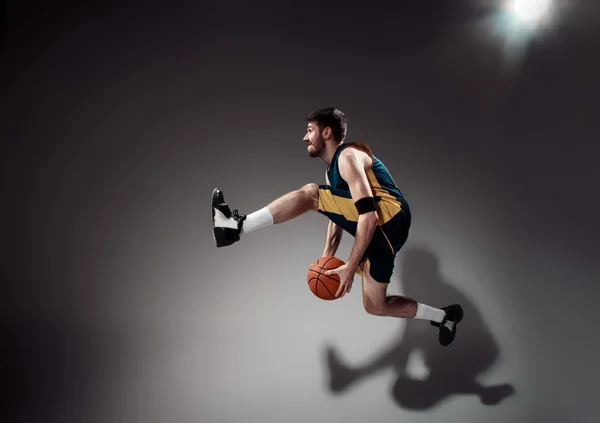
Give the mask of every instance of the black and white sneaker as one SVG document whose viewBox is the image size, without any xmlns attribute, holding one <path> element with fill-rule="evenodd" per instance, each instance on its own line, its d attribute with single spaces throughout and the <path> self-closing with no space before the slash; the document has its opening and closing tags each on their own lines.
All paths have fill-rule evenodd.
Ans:
<svg viewBox="0 0 600 423">
<path fill-rule="evenodd" d="M 452 343 L 456 335 L 457 326 L 463 317 L 463 310 L 461 306 L 457 304 L 454 304 L 446 307 L 442 307 L 446 314 L 443 321 L 440 323 L 432 321 L 430 323 L 434 326 L 439 327 L 439 341 L 442 346 L 447 346 Z"/>
<path fill-rule="evenodd" d="M 212 201 L 211 205 L 212 209 L 213 238 L 217 247 L 221 247 L 228 246 L 239 241 L 243 223 L 247 215 L 239 214 L 237 209 L 231 211 L 228 205 L 224 200 L 223 192 L 216 188 L 212 192 Z"/>
</svg>

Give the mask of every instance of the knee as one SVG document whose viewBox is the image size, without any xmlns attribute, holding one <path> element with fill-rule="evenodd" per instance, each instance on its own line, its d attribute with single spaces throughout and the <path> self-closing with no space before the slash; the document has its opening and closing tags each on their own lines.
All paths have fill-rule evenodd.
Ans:
<svg viewBox="0 0 600 423">
<path fill-rule="evenodd" d="M 376 316 L 385 316 L 385 302 L 376 301 L 371 298 L 365 297 L 363 302 L 365 310 L 368 314 Z"/>
<path fill-rule="evenodd" d="M 318 185 L 314 183 L 310 183 L 305 185 L 300 189 L 304 192 L 312 197 L 318 198 Z"/>
<path fill-rule="evenodd" d="M 313 203 L 313 207 L 311 208 L 316 211 L 318 207 L 319 187 L 317 184 L 313 183 L 309 183 L 309 184 L 304 185 L 300 190 L 305 194 L 311 199 Z"/>
</svg>

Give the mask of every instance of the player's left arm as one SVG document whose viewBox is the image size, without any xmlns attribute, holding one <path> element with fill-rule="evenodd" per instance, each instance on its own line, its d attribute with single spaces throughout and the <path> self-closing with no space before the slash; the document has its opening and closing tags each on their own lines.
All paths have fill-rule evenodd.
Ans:
<svg viewBox="0 0 600 423">
<path fill-rule="evenodd" d="M 355 272 L 365 251 L 371 240 L 378 223 L 378 216 L 372 191 L 367 176 L 367 169 L 371 164 L 371 159 L 365 152 L 352 148 L 346 148 L 340 155 L 338 163 L 340 174 L 349 186 L 350 192 L 355 205 L 359 211 L 358 221 L 356 234 L 353 246 L 347 264 L 350 269 Z"/>
</svg>

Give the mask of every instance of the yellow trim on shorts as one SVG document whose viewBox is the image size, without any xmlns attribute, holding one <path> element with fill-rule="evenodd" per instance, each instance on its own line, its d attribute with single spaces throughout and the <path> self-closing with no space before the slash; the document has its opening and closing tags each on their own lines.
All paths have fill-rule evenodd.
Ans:
<svg viewBox="0 0 600 423">
<path fill-rule="evenodd" d="M 363 275 L 363 270 L 365 265 L 367 266 L 367 270 L 371 271 L 370 270 L 370 261 L 367 257 L 364 261 L 359 264 L 355 273 L 360 276 L 362 277 Z M 389 283 L 380 282 L 376 282 L 386 290 L 389 284 Z"/>
</svg>

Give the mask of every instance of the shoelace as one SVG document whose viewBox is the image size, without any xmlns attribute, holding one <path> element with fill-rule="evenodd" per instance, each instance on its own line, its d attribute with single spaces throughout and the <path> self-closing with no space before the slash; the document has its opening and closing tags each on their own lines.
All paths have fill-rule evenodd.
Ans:
<svg viewBox="0 0 600 423">
<path fill-rule="evenodd" d="M 238 209 L 234 209 L 232 212 L 232 215 L 235 220 L 239 221 L 243 221 L 246 219 L 246 215 L 242 214 L 239 214 Z"/>
</svg>

